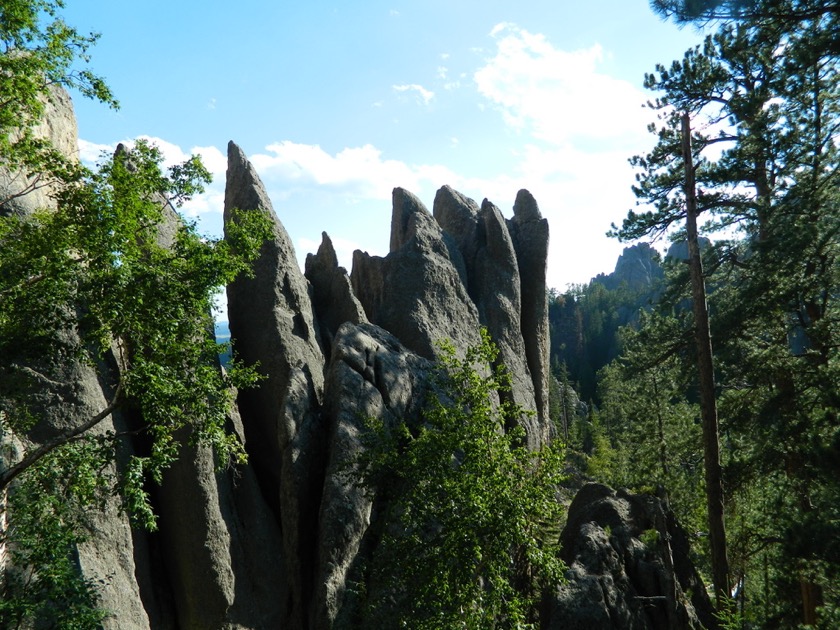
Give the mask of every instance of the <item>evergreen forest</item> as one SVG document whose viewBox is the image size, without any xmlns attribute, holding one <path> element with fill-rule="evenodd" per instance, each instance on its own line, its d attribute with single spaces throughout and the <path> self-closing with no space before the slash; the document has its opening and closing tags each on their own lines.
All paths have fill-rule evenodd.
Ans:
<svg viewBox="0 0 840 630">
<path fill-rule="evenodd" d="M 610 235 L 628 243 L 646 239 L 674 242 L 665 258 L 644 254 L 657 270 L 639 282 L 620 261 L 615 273 L 550 296 L 554 417 L 591 477 L 614 485 L 642 489 L 665 488 L 679 519 L 693 535 L 693 550 L 710 579 L 719 570 L 720 606 L 725 607 L 727 627 L 837 627 L 840 623 L 840 351 L 840 156 L 838 152 L 840 5 L 833 1 L 653 2 L 656 9 L 673 20 L 703 24 L 713 32 L 678 60 L 660 65 L 644 79 L 660 122 L 652 127 L 654 148 L 631 159 L 638 172 L 635 192 L 644 209 L 630 212 Z M 697 257 L 706 302 L 713 375 L 712 400 L 703 399 L 698 344 L 698 311 L 693 307 L 692 248 Z M 709 467 L 718 467 L 723 539 L 709 537 Z M 705 431 L 709 410 L 717 422 L 716 432 Z M 717 462 L 709 459 L 708 440 L 716 441 Z M 688 222 L 700 221 L 693 235 L 695 246 Z M 631 247 L 621 259 L 641 254 Z"/>
</svg>

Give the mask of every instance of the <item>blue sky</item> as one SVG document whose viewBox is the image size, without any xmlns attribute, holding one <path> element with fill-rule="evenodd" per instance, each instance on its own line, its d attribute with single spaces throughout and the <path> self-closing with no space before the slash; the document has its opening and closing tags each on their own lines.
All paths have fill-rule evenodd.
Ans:
<svg viewBox="0 0 840 630">
<path fill-rule="evenodd" d="M 241 0 L 235 5 L 210 0 L 124 1 L 68 0 L 65 18 L 81 30 L 102 33 L 92 53 L 92 68 L 106 77 L 123 107 L 117 112 L 76 98 L 81 154 L 87 160 L 123 141 L 142 136 L 152 138 L 172 161 L 199 152 L 216 178 L 206 194 L 185 209 L 208 234 L 220 234 L 227 141 L 232 139 L 244 149 L 263 178 L 277 213 L 293 240 L 300 261 L 317 248 L 322 230 L 331 234 L 341 262 L 349 268 L 353 248 L 384 256 L 388 250 L 391 188 L 399 185 L 417 194 L 430 209 L 436 189 L 447 183 L 480 202 L 485 196 L 509 216 L 518 189 L 530 189 L 551 226 L 548 285 L 560 289 L 612 269 L 623 245 L 604 236 L 611 222 L 619 222 L 635 202 L 630 188 L 634 177 L 626 159 L 651 148 L 654 139 L 645 128 L 652 114 L 641 106 L 650 96 L 642 87 L 643 76 L 658 62 L 669 63 L 702 38 L 697 31 L 661 21 L 643 0 L 532 0 L 316 1 L 304 2 Z"/>
</svg>

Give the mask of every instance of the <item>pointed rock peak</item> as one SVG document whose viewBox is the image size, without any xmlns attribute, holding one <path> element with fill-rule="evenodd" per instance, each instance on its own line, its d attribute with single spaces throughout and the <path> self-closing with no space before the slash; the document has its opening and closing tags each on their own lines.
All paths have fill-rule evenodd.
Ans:
<svg viewBox="0 0 840 630">
<path fill-rule="evenodd" d="M 525 189 L 521 189 L 517 194 L 513 210 L 514 212 L 514 221 L 521 223 L 541 220 L 542 216 L 536 201 L 529 191 Z"/>
<path fill-rule="evenodd" d="M 338 262 L 336 253 L 332 242 L 327 232 L 322 232 L 322 241 L 318 249 L 316 256 L 322 265 L 333 269 L 338 268 Z M 309 260 L 309 254 L 307 257 L 307 267 Z"/>
<path fill-rule="evenodd" d="M 240 147 L 231 140 L 228 144 L 228 162 L 227 167 L 224 212 L 224 221 L 228 222 L 232 209 L 249 210 L 261 209 L 277 221 L 272 205 L 264 186 L 258 174 Z"/>
<path fill-rule="evenodd" d="M 428 226 L 433 223 L 432 218 L 425 206 L 417 197 L 405 189 L 398 187 L 393 189 L 392 198 L 392 218 L 390 244 L 390 251 L 393 252 L 398 250 L 416 235 L 420 226 Z"/>
<path fill-rule="evenodd" d="M 437 220 L 439 213 L 450 215 L 461 215 L 465 217 L 473 217 L 479 212 L 479 205 L 472 199 L 455 190 L 446 184 L 437 191 L 434 202 L 434 215 Z"/>
<path fill-rule="evenodd" d="M 480 209 L 476 202 L 448 186 L 444 186 L 437 191 L 434 202 L 433 211 L 435 219 L 445 233 L 453 237 L 462 253 L 466 258 L 470 258 L 475 247 L 475 237 Z"/>
<path fill-rule="evenodd" d="M 228 160 L 228 168 L 230 168 L 232 164 L 236 164 L 243 166 L 247 164 L 248 160 L 243 150 L 231 139 L 228 144 L 227 152 Z"/>
<path fill-rule="evenodd" d="M 500 212 L 497 206 L 491 202 L 486 198 L 482 202 L 480 209 L 482 214 L 495 211 Z"/>
</svg>

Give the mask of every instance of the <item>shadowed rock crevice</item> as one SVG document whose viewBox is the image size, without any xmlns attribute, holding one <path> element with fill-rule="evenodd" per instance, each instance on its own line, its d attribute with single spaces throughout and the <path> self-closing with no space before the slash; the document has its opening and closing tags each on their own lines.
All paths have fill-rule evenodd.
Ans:
<svg viewBox="0 0 840 630">
<path fill-rule="evenodd" d="M 295 252 L 287 233 L 277 217 L 258 175 L 239 147 L 231 142 L 228 148 L 228 166 L 224 216 L 226 225 L 234 219 L 234 210 L 265 213 L 273 227 L 273 238 L 265 243 L 255 264 L 253 278 L 241 278 L 228 286 L 229 322 L 235 349 L 245 364 L 257 365 L 266 378 L 254 389 L 241 392 L 239 398 L 247 449 L 260 478 L 260 483 L 281 526 L 289 594 L 280 596 L 292 602 L 288 620 L 297 627 L 305 627 L 306 609 L 312 582 L 313 532 L 316 528 L 322 474 L 321 409 L 324 381 L 324 359 L 307 281 L 298 267 Z"/>
<path fill-rule="evenodd" d="M 525 189 L 518 191 L 513 208 L 514 216 L 507 221 L 519 266 L 522 297 L 521 328 L 530 372 L 533 380 L 538 418 L 543 434 L 541 439 L 548 439 L 552 434 L 553 428 L 548 411 L 548 398 L 550 373 L 548 312 L 546 279 L 549 236 L 548 221 L 542 217 L 535 198 Z"/>
</svg>

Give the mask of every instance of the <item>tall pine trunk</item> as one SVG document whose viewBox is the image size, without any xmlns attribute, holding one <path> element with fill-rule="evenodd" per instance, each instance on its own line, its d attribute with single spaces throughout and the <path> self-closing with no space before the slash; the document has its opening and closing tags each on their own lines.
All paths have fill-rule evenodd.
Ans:
<svg viewBox="0 0 840 630">
<path fill-rule="evenodd" d="M 720 457 L 718 419 L 715 395 L 713 358 L 704 280 L 698 238 L 695 176 L 691 146 L 691 128 L 689 116 L 686 112 L 682 118 L 682 147 L 685 170 L 686 221 L 697 356 L 704 447 L 705 485 L 708 513 L 713 585 L 719 610 L 727 602 L 730 584 L 724 518 L 724 498 Z"/>
</svg>

